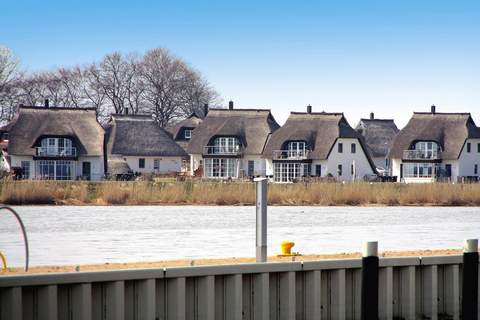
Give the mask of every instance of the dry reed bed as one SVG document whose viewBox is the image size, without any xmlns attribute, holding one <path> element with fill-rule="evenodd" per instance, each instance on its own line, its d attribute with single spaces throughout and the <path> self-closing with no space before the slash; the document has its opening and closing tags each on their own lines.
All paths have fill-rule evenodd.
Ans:
<svg viewBox="0 0 480 320">
<path fill-rule="evenodd" d="M 241 182 L 202 182 L 198 181 L 176 182 L 103 182 L 99 183 L 87 182 L 20 181 L 5 180 L 0 183 L 0 199 L 2 203 L 16 205 L 53 204 L 65 204 L 124 205 L 173 204 L 213 205 L 254 205 L 255 187 L 253 183 Z M 378 183 L 373 184 L 363 183 L 315 183 L 307 184 L 300 183 L 296 184 L 270 184 L 269 189 L 269 205 L 307 205 L 330 206 L 343 205 L 352 206 L 385 205 L 389 206 L 404 205 L 472 206 L 480 206 L 480 184 L 448 184 L 440 183 L 432 184 L 414 185 Z"/>
</svg>

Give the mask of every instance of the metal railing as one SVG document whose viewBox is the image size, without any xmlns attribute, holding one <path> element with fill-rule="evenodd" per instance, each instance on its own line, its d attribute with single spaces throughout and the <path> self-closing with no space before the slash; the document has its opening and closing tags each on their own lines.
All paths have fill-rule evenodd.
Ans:
<svg viewBox="0 0 480 320">
<path fill-rule="evenodd" d="M 24 267 L 25 272 L 28 272 L 29 264 L 29 246 L 26 229 L 22 220 L 20 216 L 15 210 L 10 207 L 6 206 L 0 206 L 0 211 L 4 210 L 8 211 L 15 217 L 19 224 L 21 229 L 24 241 L 25 253 L 25 269 Z M 6 261 L 4 260 L 5 268 L 6 266 Z"/>
<path fill-rule="evenodd" d="M 243 148 L 239 146 L 205 146 L 203 152 L 204 155 L 239 155 L 243 154 Z"/>
<path fill-rule="evenodd" d="M 36 150 L 36 154 L 37 156 L 48 157 L 73 157 L 77 156 L 77 151 L 75 147 L 37 147 Z"/>
<path fill-rule="evenodd" d="M 278 160 L 304 160 L 308 158 L 310 151 L 311 150 L 275 150 L 273 153 L 273 159 Z"/>
<path fill-rule="evenodd" d="M 403 155 L 403 159 L 406 160 L 436 160 L 441 159 L 441 152 L 439 151 L 435 151 L 415 150 L 404 150 Z"/>
</svg>

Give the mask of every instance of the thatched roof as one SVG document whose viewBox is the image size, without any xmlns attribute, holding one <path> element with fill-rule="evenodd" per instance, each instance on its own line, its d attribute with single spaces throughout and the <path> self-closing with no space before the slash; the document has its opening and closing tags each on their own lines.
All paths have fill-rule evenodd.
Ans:
<svg viewBox="0 0 480 320">
<path fill-rule="evenodd" d="M 188 154 L 202 154 L 204 146 L 208 146 L 212 139 L 219 136 L 235 136 L 240 140 L 244 148 L 244 154 L 251 155 L 258 155 L 262 154 L 266 142 L 271 134 L 280 127 L 269 110 L 265 109 L 210 109 L 208 114 L 195 130 L 187 149 Z"/>
<path fill-rule="evenodd" d="M 150 116 L 144 115 L 121 115 L 117 114 L 112 116 L 107 127 L 107 155 L 137 156 L 178 156 L 182 157 L 187 155 L 183 149 L 175 142 L 167 131 L 159 126 Z"/>
<path fill-rule="evenodd" d="M 386 157 L 390 149 L 394 138 L 399 131 L 396 125 L 392 119 L 361 119 L 356 127 L 356 131 L 363 135 L 368 148 L 371 153 L 371 157 Z"/>
<path fill-rule="evenodd" d="M 180 134 L 183 133 L 182 129 L 186 128 L 190 129 L 194 129 L 202 122 L 202 118 L 201 118 L 194 113 L 193 114 L 189 116 L 189 117 L 166 128 L 168 132 L 170 132 L 175 140 L 184 140 L 184 136 Z"/>
<path fill-rule="evenodd" d="M 102 156 L 103 154 L 104 130 L 97 120 L 95 109 L 91 108 L 27 107 L 20 107 L 14 122 L 9 129 L 9 142 L 8 151 L 10 155 L 25 155 L 32 156 L 36 153 L 34 147 L 38 144 L 41 137 L 54 136 L 58 136 L 69 137 L 73 139 L 79 155 Z"/>
<path fill-rule="evenodd" d="M 467 138 L 480 138 L 480 130 L 475 124 L 470 113 L 449 113 L 415 112 L 406 126 L 397 135 L 393 142 L 389 157 L 401 159 L 403 156 L 403 151 L 410 149 L 411 145 L 417 141 L 436 141 L 442 148 L 441 159 L 457 159 L 460 155 L 462 148 Z"/>
<path fill-rule="evenodd" d="M 119 157 L 110 157 L 107 162 L 108 173 L 112 175 L 125 175 L 133 171 L 125 160 Z"/>
<path fill-rule="evenodd" d="M 273 158 L 275 150 L 284 150 L 285 144 L 289 141 L 306 141 L 310 148 L 309 159 L 316 160 L 323 160 L 327 159 L 335 143 L 338 138 L 354 138 L 358 139 L 371 165 L 373 171 L 375 172 L 375 167 L 365 147 L 365 143 L 362 136 L 350 126 L 342 113 L 329 113 L 323 112 L 319 113 L 309 112 L 292 112 L 284 125 L 272 135 L 268 142 L 264 152 L 264 157 L 269 158 Z"/>
</svg>

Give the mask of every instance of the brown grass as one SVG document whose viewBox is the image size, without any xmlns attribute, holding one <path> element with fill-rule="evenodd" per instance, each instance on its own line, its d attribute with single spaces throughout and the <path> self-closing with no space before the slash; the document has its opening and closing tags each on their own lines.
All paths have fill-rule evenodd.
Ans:
<svg viewBox="0 0 480 320">
<path fill-rule="evenodd" d="M 143 181 L 135 182 L 103 182 L 99 183 L 39 181 L 19 181 L 3 180 L 0 184 L 0 199 L 3 203 L 15 205 L 50 204 L 148 205 L 163 204 L 220 205 L 253 205 L 255 201 L 255 184 L 248 182 L 228 182 L 196 181 L 174 182 Z M 296 184 L 270 184 L 268 195 L 270 205 L 352 206 L 384 205 L 388 206 L 405 205 L 436 206 L 480 206 L 480 184 L 448 184 L 444 183 L 413 185 L 386 183 L 345 183 L 300 183 Z"/>
</svg>

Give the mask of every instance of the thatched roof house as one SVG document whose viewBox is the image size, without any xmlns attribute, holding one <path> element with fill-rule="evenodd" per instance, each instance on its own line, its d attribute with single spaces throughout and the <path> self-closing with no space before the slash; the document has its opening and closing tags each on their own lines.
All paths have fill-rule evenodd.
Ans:
<svg viewBox="0 0 480 320">
<path fill-rule="evenodd" d="M 393 140 L 399 131 L 393 119 L 375 119 L 373 112 L 368 119 L 361 118 L 355 130 L 364 137 L 367 146 L 373 158 L 385 158 L 388 154 L 392 144 Z"/>
<path fill-rule="evenodd" d="M 287 141 L 306 141 L 311 149 L 308 156 L 309 159 L 322 160 L 327 159 L 337 139 L 342 138 L 351 138 L 358 139 L 363 149 L 365 150 L 365 144 L 362 136 L 350 126 L 342 113 L 330 113 L 322 112 L 318 113 L 312 112 L 291 112 L 290 116 L 282 127 L 274 133 L 268 142 L 264 152 L 265 158 L 273 158 L 275 150 L 283 150 Z"/>
<path fill-rule="evenodd" d="M 466 139 L 471 139 L 480 138 L 480 130 L 476 125 L 472 118 L 470 113 L 435 113 L 435 109 L 432 105 L 432 112 L 415 112 L 406 126 L 397 135 L 393 142 L 390 152 L 390 158 L 402 159 L 405 150 L 409 150 L 416 141 L 433 141 L 439 144 L 441 150 L 440 159 L 458 159 L 465 143 Z"/>
<path fill-rule="evenodd" d="M 9 139 L 8 151 L 9 155 L 36 156 L 36 148 L 43 137 L 66 137 L 71 138 L 74 142 L 76 149 L 77 156 L 103 156 L 104 130 L 97 120 L 95 108 L 71 108 L 49 107 L 29 107 L 21 106 L 15 118 L 12 122 L 8 129 Z"/>
<path fill-rule="evenodd" d="M 213 139 L 217 137 L 221 137 L 230 136 L 238 138 L 242 146 L 244 155 L 261 155 L 264 149 L 266 142 L 272 133 L 280 127 L 271 113 L 270 109 L 233 109 L 233 103 L 229 109 L 210 109 L 202 123 L 198 125 L 187 148 L 188 154 L 202 154 L 205 147 L 210 145 Z"/>
<path fill-rule="evenodd" d="M 109 155 L 157 157 L 178 156 L 182 157 L 187 155 L 183 149 L 173 140 L 169 133 L 155 122 L 151 116 L 145 115 L 126 115 L 116 114 L 111 117 L 107 127 L 107 154 Z"/>
</svg>

